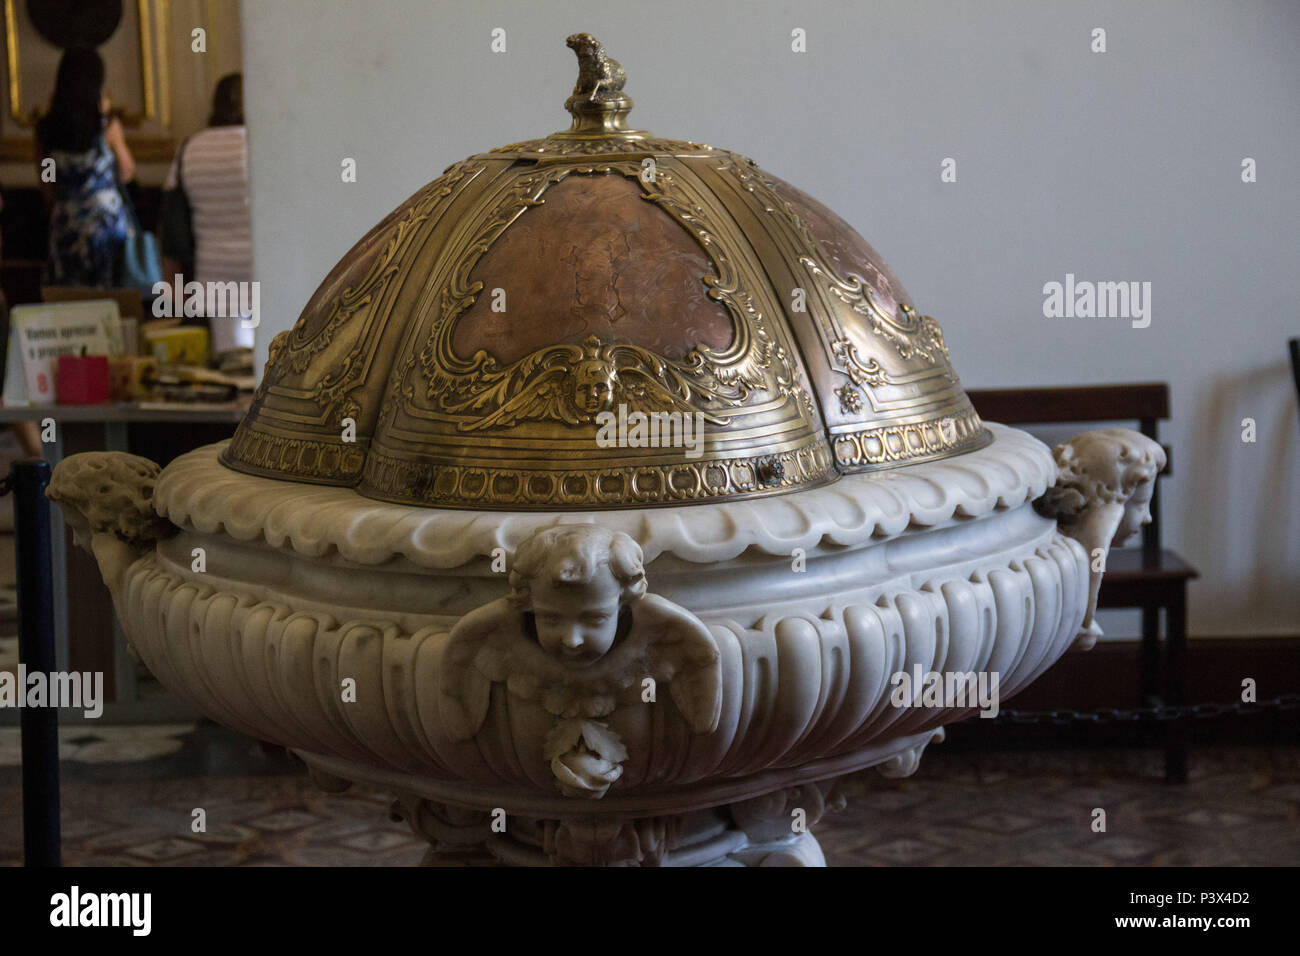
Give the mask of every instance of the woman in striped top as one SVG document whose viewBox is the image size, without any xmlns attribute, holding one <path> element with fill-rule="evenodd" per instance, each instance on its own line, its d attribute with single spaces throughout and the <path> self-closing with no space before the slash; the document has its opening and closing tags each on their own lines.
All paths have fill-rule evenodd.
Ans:
<svg viewBox="0 0 1300 956">
<path fill-rule="evenodd" d="M 222 78 L 216 88 L 209 126 L 190 137 L 180 146 L 163 190 L 183 189 L 190 208 L 194 256 L 192 265 L 179 260 L 176 249 L 163 245 L 164 275 L 169 279 L 188 265 L 193 271 L 184 278 L 201 282 L 251 282 L 251 246 L 246 129 L 244 125 L 241 74 L 235 73 Z M 243 328 L 236 317 L 209 316 L 215 353 L 253 345 L 253 330 Z"/>
</svg>

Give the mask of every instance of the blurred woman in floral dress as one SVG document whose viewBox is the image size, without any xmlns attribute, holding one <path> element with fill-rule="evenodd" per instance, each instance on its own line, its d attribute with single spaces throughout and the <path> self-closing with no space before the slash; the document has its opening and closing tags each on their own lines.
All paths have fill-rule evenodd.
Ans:
<svg viewBox="0 0 1300 956">
<path fill-rule="evenodd" d="M 54 163 L 54 183 L 45 182 L 48 176 L 39 176 L 50 207 L 49 249 L 44 280 L 46 285 L 111 287 L 117 284 L 121 250 L 133 228 L 133 217 L 118 186 L 133 179 L 136 167 L 119 120 L 108 115 L 109 101 L 104 89 L 105 73 L 102 59 L 93 49 L 67 49 L 61 58 L 50 108 L 36 126 L 36 138 L 38 175 L 48 168 L 47 159 Z"/>
</svg>

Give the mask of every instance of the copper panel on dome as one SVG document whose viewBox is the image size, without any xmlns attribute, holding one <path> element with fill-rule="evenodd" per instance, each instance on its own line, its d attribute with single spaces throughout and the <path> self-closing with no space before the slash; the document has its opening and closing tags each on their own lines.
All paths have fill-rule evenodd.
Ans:
<svg viewBox="0 0 1300 956">
<path fill-rule="evenodd" d="M 702 280 L 713 268 L 705 252 L 686 230 L 655 204 L 646 202 L 635 181 L 612 173 L 568 178 L 549 188 L 540 204 L 528 209 L 484 254 L 470 274 L 471 282 L 493 292 L 479 298 L 456 322 L 451 343 L 455 353 L 469 357 L 481 348 L 501 363 L 510 363 L 544 347 L 562 342 L 577 343 L 592 335 L 604 342 L 631 342 L 678 361 L 700 344 L 719 352 L 732 342 L 731 318 L 723 306 L 707 297 Z"/>
</svg>

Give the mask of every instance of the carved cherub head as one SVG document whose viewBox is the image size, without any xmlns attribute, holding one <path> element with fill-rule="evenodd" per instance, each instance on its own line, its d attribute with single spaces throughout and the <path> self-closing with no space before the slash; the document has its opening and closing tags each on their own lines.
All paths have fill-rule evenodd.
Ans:
<svg viewBox="0 0 1300 956">
<path fill-rule="evenodd" d="M 579 410 L 592 415 L 609 408 L 613 403 L 616 374 L 614 368 L 607 363 L 599 360 L 584 360 L 576 365 L 573 371 L 574 390 L 574 401 Z"/>
<path fill-rule="evenodd" d="M 547 529 L 531 536 L 520 545 L 509 577 L 514 605 L 532 616 L 539 644 L 548 653 L 576 665 L 592 664 L 612 648 L 619 630 L 621 611 L 645 595 L 646 585 L 641 548 L 629 535 L 592 525 L 570 525 Z"/>
<path fill-rule="evenodd" d="M 1123 505 L 1124 512 L 1114 536 L 1114 542 L 1119 545 L 1151 520 L 1149 508 L 1156 478 L 1166 463 L 1165 451 L 1155 442 L 1128 429 L 1114 428 L 1088 432 L 1052 450 L 1060 473 L 1055 493 L 1057 514 L 1065 524 L 1078 519 L 1089 504 Z"/>
</svg>

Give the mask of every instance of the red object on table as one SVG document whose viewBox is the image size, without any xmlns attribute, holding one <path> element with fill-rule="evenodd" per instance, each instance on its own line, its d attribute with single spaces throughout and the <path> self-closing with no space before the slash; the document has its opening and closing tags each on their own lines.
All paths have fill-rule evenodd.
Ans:
<svg viewBox="0 0 1300 956">
<path fill-rule="evenodd" d="M 73 405 L 90 405 L 108 402 L 111 394 L 108 357 L 103 355 L 59 356 L 57 367 L 57 399 L 60 404 Z"/>
</svg>

